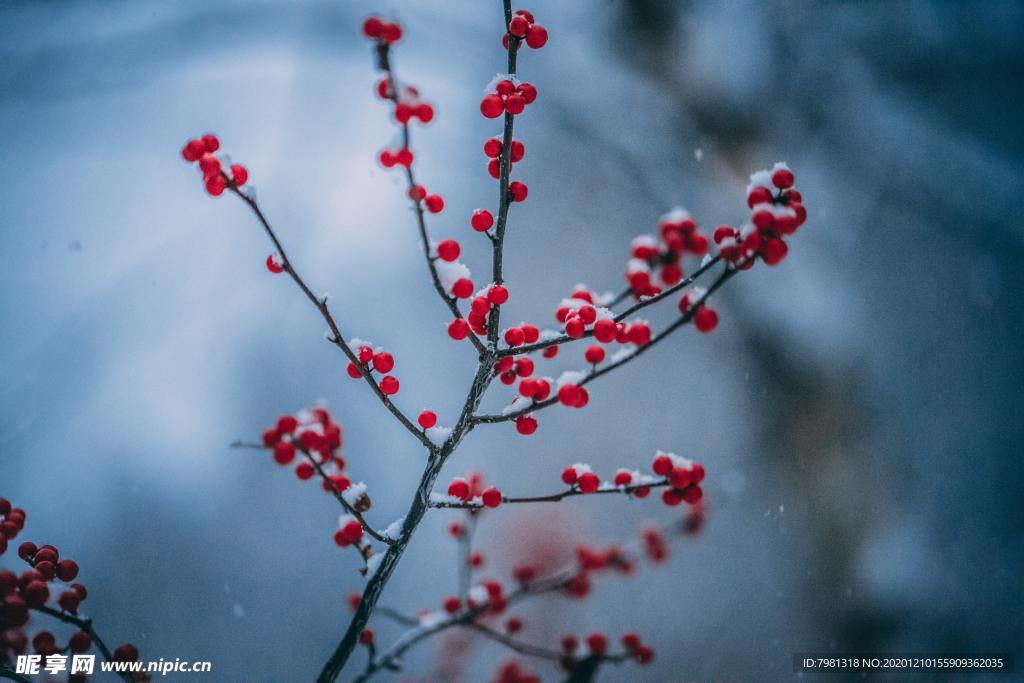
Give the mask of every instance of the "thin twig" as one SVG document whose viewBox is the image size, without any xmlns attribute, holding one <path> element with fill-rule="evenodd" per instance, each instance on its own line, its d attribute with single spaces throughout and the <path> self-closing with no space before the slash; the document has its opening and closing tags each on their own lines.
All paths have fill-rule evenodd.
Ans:
<svg viewBox="0 0 1024 683">
<path fill-rule="evenodd" d="M 254 198 L 240 190 L 228 176 L 222 172 L 230 190 L 247 204 L 259 221 L 274 245 L 281 259 L 280 265 L 289 275 L 319 312 L 328 325 L 331 335 L 328 340 L 340 349 L 355 366 L 383 404 L 407 430 L 433 453 L 435 447 L 420 429 L 412 423 L 381 389 L 371 372 L 358 358 L 343 337 L 338 325 L 329 309 L 326 298 L 318 298 L 294 268 L 277 236 Z"/>
<path fill-rule="evenodd" d="M 58 620 L 75 626 L 89 635 L 93 643 L 105 659 L 109 662 L 115 661 L 113 655 L 93 626 L 92 619 L 74 615 L 45 606 L 32 608 L 41 613 L 46 614 Z M 130 683 L 134 680 L 129 672 L 116 672 L 121 679 Z"/>
<path fill-rule="evenodd" d="M 637 347 L 632 353 L 588 373 L 578 384 L 582 386 L 628 363 L 649 350 L 670 334 L 692 320 L 697 311 L 713 293 L 741 270 L 743 263 L 736 266 L 728 266 L 708 288 L 706 292 L 689 307 L 679 318 L 653 337 L 647 344 Z M 558 402 L 557 394 L 542 401 L 531 403 L 521 409 L 504 414 L 475 415 L 473 419 L 475 423 L 497 423 L 515 420 L 520 417 L 551 406 Z"/>
<path fill-rule="evenodd" d="M 613 321 L 619 323 L 643 309 L 661 300 L 690 285 L 697 279 L 721 260 L 721 256 L 715 256 L 700 265 L 691 275 L 672 286 L 655 295 L 642 299 L 624 311 L 614 316 Z M 593 336 L 593 329 L 584 332 L 581 337 L 574 338 L 564 334 L 554 338 L 527 345 L 497 350 L 498 357 L 526 354 L 541 350 L 550 347 Z M 628 295 L 631 290 L 627 289 L 624 293 L 617 296 L 608 306 L 611 307 L 618 303 Z"/>
<path fill-rule="evenodd" d="M 661 479 L 654 482 L 622 486 L 617 486 L 613 488 L 601 488 L 589 493 L 585 493 L 575 486 L 560 492 L 552 494 L 526 497 L 518 497 L 502 496 L 502 504 L 529 503 L 559 502 L 569 497 L 584 495 L 613 494 L 633 494 L 638 490 L 664 487 L 671 485 L 667 479 Z M 483 503 L 471 502 L 430 502 L 431 507 L 436 508 L 463 509 L 475 510 L 484 508 Z"/>
<path fill-rule="evenodd" d="M 455 297 L 447 293 L 442 284 L 436 266 L 437 256 L 432 256 L 426 226 L 422 200 L 414 198 L 410 193 L 417 185 L 411 163 L 405 169 L 409 196 L 416 218 L 425 258 L 435 291 L 457 320 L 463 318 Z M 387 99 L 397 105 L 399 101 L 397 82 L 394 72 L 388 44 L 383 43 L 378 46 L 378 64 L 385 73 L 388 86 Z M 406 122 L 400 124 L 403 148 L 410 149 L 411 145 L 410 123 Z M 475 334 L 470 334 L 468 338 L 482 356 L 487 353 L 487 349 Z"/>
</svg>

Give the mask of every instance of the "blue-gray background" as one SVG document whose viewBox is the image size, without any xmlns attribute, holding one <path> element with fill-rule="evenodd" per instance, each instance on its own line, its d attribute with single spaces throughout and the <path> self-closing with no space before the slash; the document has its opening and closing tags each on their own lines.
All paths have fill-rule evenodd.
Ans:
<svg viewBox="0 0 1024 683">
<path fill-rule="evenodd" d="M 1021 407 L 1022 11 L 1019 3 L 681 3 L 634 0 L 532 6 L 553 37 L 546 49 L 522 54 L 520 71 L 542 94 L 516 127 L 529 152 L 516 174 L 530 185 L 530 200 L 514 207 L 508 241 L 509 317 L 548 322 L 552 304 L 579 280 L 601 289 L 618 289 L 627 242 L 674 204 L 686 205 L 707 226 L 743 219 L 746 174 L 782 158 L 795 169 L 811 215 L 782 266 L 744 274 L 718 298 L 722 326 L 710 337 L 684 331 L 642 361 L 596 384 L 586 411 L 549 410 L 530 440 L 504 425 L 472 433 L 444 476 L 478 465 L 510 493 L 547 490 L 566 463 L 584 459 L 607 473 L 621 463 L 646 463 L 656 448 L 673 449 L 707 463 L 711 517 L 704 537 L 677 547 L 671 564 L 626 580 L 607 577 L 593 600 L 527 607 L 527 639 L 548 643 L 564 630 L 637 628 L 659 651 L 651 668 L 606 673 L 605 680 L 787 677 L 794 650 L 1007 651 L 1021 648 Z M 483 173 L 482 141 L 498 129 L 476 111 L 482 87 L 501 69 L 499 3 L 235 2 L 3 3 L 0 57 L 0 349 L 0 493 L 29 509 L 28 539 L 54 543 L 81 562 L 91 613 L 111 641 L 133 640 L 147 657 L 213 659 L 217 680 L 299 680 L 312 678 L 345 624 L 344 595 L 361 587 L 353 558 L 329 543 L 337 512 L 332 502 L 258 455 L 227 448 L 236 437 L 253 437 L 277 415 L 325 398 L 344 423 L 352 473 L 372 484 L 374 520 L 383 526 L 403 512 L 424 456 L 360 384 L 342 378 L 342 361 L 321 336 L 323 323 L 289 283 L 264 271 L 267 244 L 248 212 L 233 198 L 209 199 L 177 151 L 188 136 L 215 130 L 232 156 L 248 165 L 263 205 L 314 288 L 330 292 L 346 332 L 384 344 L 397 355 L 401 406 L 412 413 L 429 404 L 450 424 L 470 377 L 474 354 L 444 336 L 445 312 L 430 289 L 398 178 L 374 167 L 374 153 L 395 138 L 383 106 L 372 97 L 371 51 L 357 33 L 362 16 L 376 9 L 394 12 L 408 28 L 395 65 L 437 105 L 438 119 L 415 138 L 421 179 L 446 197 L 448 209 L 430 221 L 434 236 L 458 236 L 477 275 L 485 273 L 487 245 L 468 230 L 469 211 L 494 202 L 495 184 Z M 657 503 L 602 499 L 489 514 L 480 534 L 499 574 L 503 539 L 513 533 L 608 541 L 629 538 L 643 521 L 674 515 Z M 410 611 L 435 605 L 454 588 L 454 547 L 440 532 L 448 514 L 432 514 L 404 560 L 383 602 Z M 431 644 L 408 656 L 406 680 L 430 679 L 438 658 Z M 485 677 L 503 652 L 474 641 L 467 680 Z M 377 620 L 383 641 L 396 630 Z"/>
</svg>

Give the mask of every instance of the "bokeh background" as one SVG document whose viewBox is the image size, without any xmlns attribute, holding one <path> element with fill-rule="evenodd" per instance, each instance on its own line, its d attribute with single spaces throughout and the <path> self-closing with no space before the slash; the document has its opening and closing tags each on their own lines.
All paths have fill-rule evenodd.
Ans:
<svg viewBox="0 0 1024 683">
<path fill-rule="evenodd" d="M 540 99 L 516 124 L 528 154 L 515 173 L 531 187 L 529 201 L 515 206 L 507 243 L 508 317 L 551 323 L 551 307 L 578 282 L 617 291 L 629 240 L 678 203 L 709 227 L 743 219 L 746 174 L 785 159 L 795 170 L 811 216 L 782 265 L 746 273 L 716 298 L 723 323 L 711 336 L 684 331 L 639 362 L 595 384 L 586 411 L 551 408 L 528 440 L 505 424 L 473 432 L 442 477 L 479 467 L 510 493 L 550 490 L 564 465 L 583 459 L 609 475 L 618 464 L 646 464 L 656 448 L 670 449 L 706 462 L 711 515 L 703 537 L 676 545 L 671 563 L 624 580 L 607 576 L 586 602 L 542 601 L 524 609 L 528 641 L 551 642 L 563 631 L 639 629 L 658 651 L 651 668 L 606 669 L 601 680 L 786 679 L 796 651 L 1022 652 L 1022 303 L 1022 8 L 1020 3 L 712 3 L 617 0 L 545 3 L 533 8 L 552 36 L 545 50 L 523 52 L 519 73 L 540 88 Z M 434 406 L 445 424 L 454 420 L 475 363 L 470 347 L 446 339 L 446 313 L 429 287 L 399 178 L 376 167 L 374 157 L 397 134 L 373 91 L 372 51 L 358 34 L 362 17 L 378 9 L 402 18 L 408 33 L 394 55 L 398 72 L 437 105 L 438 119 L 414 135 L 420 178 L 448 200 L 430 233 L 459 238 L 479 278 L 486 272 L 488 245 L 468 229 L 469 212 L 496 200 L 480 146 L 498 128 L 477 113 L 482 88 L 502 67 L 500 2 L 13 2 L 0 5 L 0 254 L 0 369 L 0 492 L 30 512 L 26 538 L 56 544 L 82 564 L 90 611 L 108 640 L 136 642 L 146 657 L 213 660 L 216 680 L 310 680 L 348 621 L 343 598 L 363 585 L 353 555 L 334 548 L 335 502 L 253 453 L 228 448 L 236 438 L 255 438 L 276 416 L 325 399 L 344 425 L 351 473 L 370 483 L 380 527 L 403 513 L 423 463 L 423 452 L 343 369 L 338 353 L 321 338 L 323 323 L 294 287 L 262 267 L 269 247 L 247 210 L 233 198 L 210 199 L 178 151 L 189 136 L 214 130 L 235 159 L 248 165 L 262 204 L 313 287 L 330 293 L 346 333 L 386 345 L 398 358 L 399 404 L 410 413 Z M 536 509 L 501 509 L 482 520 L 479 545 L 497 576 L 517 559 L 509 537 L 556 545 L 629 540 L 641 524 L 677 514 L 657 503 L 601 498 Z M 438 511 L 424 524 L 382 602 L 409 612 L 436 606 L 456 585 L 456 549 L 441 531 L 453 515 Z M 465 663 L 464 681 L 484 680 L 505 655 L 490 642 L 471 640 L 412 650 L 400 680 L 442 680 L 455 651 Z M 398 630 L 379 618 L 373 625 L 384 642 Z M 499 385 L 487 405 L 503 406 L 510 393 Z M 549 665 L 530 663 L 546 680 L 558 677 Z M 580 362 L 563 352 L 558 370 Z"/>
</svg>

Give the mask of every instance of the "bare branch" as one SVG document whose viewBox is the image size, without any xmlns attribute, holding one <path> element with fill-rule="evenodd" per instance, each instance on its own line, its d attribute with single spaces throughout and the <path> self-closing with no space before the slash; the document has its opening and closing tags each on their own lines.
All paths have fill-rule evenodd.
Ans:
<svg viewBox="0 0 1024 683">
<path fill-rule="evenodd" d="M 663 478 L 653 482 L 609 488 L 602 488 L 586 494 L 575 485 L 563 491 L 553 494 L 525 497 L 518 497 L 502 496 L 502 504 L 560 502 L 566 498 L 583 495 L 614 494 L 623 494 L 630 495 L 641 489 L 662 488 L 670 485 L 669 480 Z M 434 508 L 465 509 L 474 510 L 485 508 L 483 503 L 470 502 L 431 502 L 430 506 Z"/>
<path fill-rule="evenodd" d="M 402 425 L 432 452 L 436 449 L 427 437 L 397 407 L 381 389 L 368 368 L 363 365 L 343 337 L 339 327 L 329 309 L 326 298 L 318 298 L 294 268 L 277 236 L 254 198 L 248 194 L 241 191 L 234 183 L 231 178 L 222 172 L 230 190 L 247 204 L 259 221 L 281 257 L 281 266 L 289 275 L 319 312 L 327 324 L 331 333 L 329 341 L 339 348 L 355 366 L 380 400 Z"/>
</svg>

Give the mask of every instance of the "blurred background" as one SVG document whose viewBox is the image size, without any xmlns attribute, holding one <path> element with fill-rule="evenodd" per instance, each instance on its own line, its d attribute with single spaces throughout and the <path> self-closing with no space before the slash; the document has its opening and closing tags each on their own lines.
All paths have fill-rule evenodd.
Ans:
<svg viewBox="0 0 1024 683">
<path fill-rule="evenodd" d="M 710 516 L 702 537 L 675 544 L 671 562 L 624 579 L 606 575 L 587 601 L 538 601 L 524 609 L 526 641 L 551 644 L 563 632 L 639 630 L 658 652 L 654 665 L 603 670 L 602 681 L 791 678 L 794 651 L 1021 652 L 1022 472 L 1022 303 L 1022 6 L 1018 3 L 716 3 L 616 0 L 529 6 L 552 35 L 546 48 L 520 54 L 520 76 L 538 86 L 540 98 L 516 123 L 528 153 L 514 175 L 530 185 L 529 200 L 513 207 L 505 266 L 512 297 L 504 318 L 553 326 L 552 307 L 580 281 L 598 290 L 619 290 L 629 241 L 675 204 L 687 207 L 706 228 L 744 219 L 747 174 L 783 159 L 794 169 L 810 215 L 780 267 L 759 267 L 730 283 L 716 300 L 722 323 L 711 336 L 685 329 L 638 362 L 593 384 L 586 410 L 549 409 L 530 439 L 507 424 L 476 429 L 442 473 L 444 482 L 476 466 L 512 495 L 555 490 L 563 466 L 584 460 L 609 477 L 619 465 L 647 467 L 655 449 L 669 449 L 705 462 Z M 437 106 L 436 122 L 414 132 L 419 177 L 448 207 L 429 221 L 432 237 L 456 237 L 479 282 L 488 270 L 489 245 L 469 229 L 469 212 L 497 199 L 480 146 L 500 128 L 477 112 L 483 86 L 503 67 L 501 2 L 17 2 L 0 4 L 0 152 L 1 327 L 0 493 L 29 510 L 25 539 L 54 544 L 81 563 L 90 612 L 108 641 L 137 643 L 145 658 L 212 659 L 216 680 L 310 680 L 347 624 L 346 595 L 363 587 L 354 555 L 332 545 L 336 503 L 258 453 L 228 448 L 235 438 L 255 439 L 277 416 L 325 400 L 344 426 L 350 474 L 369 483 L 379 527 L 403 514 L 423 465 L 424 452 L 345 370 L 337 351 L 322 340 L 323 323 L 294 286 L 263 268 L 270 247 L 247 209 L 233 197 L 210 198 L 178 152 L 187 138 L 213 130 L 233 159 L 247 165 L 261 204 L 313 289 L 329 293 L 345 333 L 383 344 L 397 357 L 398 404 L 412 415 L 427 405 L 452 424 L 476 363 L 470 347 L 446 338 L 447 313 L 430 288 L 400 178 L 377 167 L 375 154 L 398 135 L 375 96 L 371 48 L 358 34 L 363 16 L 378 10 L 400 18 L 407 31 L 393 58 L 398 74 Z M 506 576 L 519 546 L 627 542 L 641 525 L 679 514 L 657 502 L 602 498 L 488 513 L 478 530 L 489 576 Z M 453 513 L 430 514 L 381 602 L 409 612 L 436 607 L 456 586 L 456 546 L 442 532 Z M 399 680 L 442 680 L 455 650 L 464 681 L 485 680 L 506 654 L 488 641 L 468 640 L 411 650 Z M 580 366 L 579 351 L 562 353 L 545 374 Z M 512 392 L 497 384 L 485 405 L 498 410 Z M 396 637 L 399 627 L 374 619 L 382 643 Z M 547 663 L 526 662 L 547 680 L 558 676 Z"/>
</svg>

